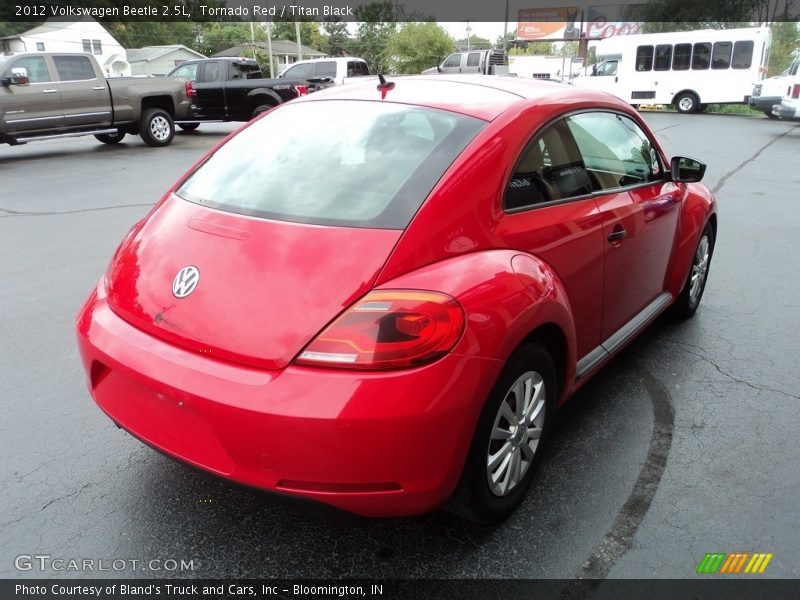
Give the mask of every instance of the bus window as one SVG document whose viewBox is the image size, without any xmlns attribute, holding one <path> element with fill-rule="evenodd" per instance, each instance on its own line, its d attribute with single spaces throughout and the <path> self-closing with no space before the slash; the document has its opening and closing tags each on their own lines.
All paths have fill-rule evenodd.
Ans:
<svg viewBox="0 0 800 600">
<path fill-rule="evenodd" d="M 729 69 L 731 61 L 732 42 L 716 42 L 713 46 L 711 67 L 714 69 Z"/>
<path fill-rule="evenodd" d="M 708 69 L 710 65 L 711 47 L 711 43 L 695 43 L 692 58 L 692 70 L 703 70 Z"/>
<path fill-rule="evenodd" d="M 657 45 L 655 48 L 655 54 L 654 71 L 667 71 L 670 69 L 672 56 L 672 45 L 667 44 L 665 45 Z"/>
<path fill-rule="evenodd" d="M 691 57 L 691 44 L 676 44 L 674 50 L 674 57 L 672 67 L 673 70 L 688 70 L 690 65 Z"/>
<path fill-rule="evenodd" d="M 653 46 L 639 46 L 637 50 L 635 67 L 637 71 L 648 71 L 652 70 L 653 56 Z"/>
<path fill-rule="evenodd" d="M 752 58 L 754 45 L 753 41 L 750 40 L 746 41 L 738 41 L 734 43 L 732 66 L 735 69 L 749 69 L 752 63 Z"/>
</svg>

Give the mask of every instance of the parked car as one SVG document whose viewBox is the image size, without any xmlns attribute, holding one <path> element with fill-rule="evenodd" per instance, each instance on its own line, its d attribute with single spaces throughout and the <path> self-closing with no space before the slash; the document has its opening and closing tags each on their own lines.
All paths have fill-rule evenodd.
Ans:
<svg viewBox="0 0 800 600">
<path fill-rule="evenodd" d="M 505 517 L 523 500 L 552 428 L 555 410 L 669 306 L 685 318 L 695 313 L 703 295 L 717 232 L 716 199 L 701 182 L 706 165 L 686 157 L 667 158 L 651 130 L 632 107 L 610 95 L 550 82 L 479 76 L 423 77 L 331 88 L 280 106 L 252 122 L 199 160 L 127 235 L 77 317 L 78 342 L 90 390 L 98 406 L 119 426 L 166 454 L 216 474 L 263 489 L 313 499 L 370 517 L 421 513 L 445 505 L 469 519 L 491 524 Z"/>
<path fill-rule="evenodd" d="M 509 73 L 508 67 L 509 63 L 507 53 L 501 49 L 492 49 L 488 50 L 475 50 L 450 54 L 439 66 L 422 71 L 424 75 L 437 74 L 468 74 L 505 75 Z"/>
<path fill-rule="evenodd" d="M 800 68 L 800 50 L 795 52 L 795 58 L 787 69 L 780 75 L 768 78 L 763 80 L 754 86 L 752 94 L 748 99 L 749 106 L 756 110 L 763 111 L 767 117 L 774 118 L 778 117 L 773 112 L 773 108 L 776 104 L 780 104 L 783 97 L 789 95 L 791 83 L 800 75 L 798 71 Z"/>
<path fill-rule="evenodd" d="M 191 85 L 175 79 L 105 78 L 93 55 L 77 53 L 38 53 L 0 55 L 0 142 L 16 145 L 35 140 L 90 135 L 107 144 L 117 144 L 128 134 L 138 134 L 147 145 L 156 147 L 170 144 L 174 136 L 174 120 L 184 119 L 189 114 Z"/>
<path fill-rule="evenodd" d="M 265 79 L 256 60 L 243 58 L 217 57 L 187 61 L 169 72 L 168 76 L 190 81 L 193 89 L 192 106 L 188 118 L 179 122 L 178 126 L 185 130 L 195 130 L 203 121 L 247 121 L 272 108 L 287 101 L 292 100 L 308 93 L 311 84 L 303 79 Z"/>
<path fill-rule="evenodd" d="M 370 75 L 367 63 L 364 59 L 355 57 L 337 57 L 334 58 L 299 60 L 279 73 L 278 78 L 286 78 L 316 80 L 329 80 L 335 85 L 342 85 L 346 78 L 356 78 Z"/>
<path fill-rule="evenodd" d="M 795 76 L 789 83 L 789 85 L 786 96 L 782 98 L 781 102 L 773 107 L 773 114 L 778 117 L 788 120 L 796 120 L 800 119 L 800 76 Z"/>
</svg>

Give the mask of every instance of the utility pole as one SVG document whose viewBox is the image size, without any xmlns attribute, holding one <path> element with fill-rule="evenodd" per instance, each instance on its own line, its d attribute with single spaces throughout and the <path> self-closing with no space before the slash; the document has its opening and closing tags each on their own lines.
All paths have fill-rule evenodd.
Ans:
<svg viewBox="0 0 800 600">
<path fill-rule="evenodd" d="M 271 30 L 272 22 L 267 21 L 266 26 L 268 49 L 269 60 L 270 78 L 274 78 L 273 52 L 272 51 L 272 39 Z"/>
<path fill-rule="evenodd" d="M 253 56 L 254 59 L 257 59 L 255 42 L 254 27 L 254 22 L 250 21 L 250 25 L 251 45 L 251 49 Z"/>
<path fill-rule="evenodd" d="M 508 42 L 507 37 L 508 30 L 509 8 L 509 0 L 505 0 L 505 12 L 504 23 L 503 46 L 503 50 L 506 50 Z"/>
<path fill-rule="evenodd" d="M 300 22 L 295 22 L 296 39 L 297 45 L 297 51 L 298 61 L 303 59 L 301 42 L 300 31 Z"/>
</svg>

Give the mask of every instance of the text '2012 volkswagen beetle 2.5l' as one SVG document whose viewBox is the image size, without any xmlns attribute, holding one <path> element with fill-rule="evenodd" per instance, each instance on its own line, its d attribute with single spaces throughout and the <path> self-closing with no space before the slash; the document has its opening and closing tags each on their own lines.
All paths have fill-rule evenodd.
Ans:
<svg viewBox="0 0 800 600">
<path fill-rule="evenodd" d="M 445 505 L 471 520 L 489 523 L 505 518 L 523 500 L 553 424 L 555 409 L 669 305 L 687 317 L 695 312 L 703 294 L 716 235 L 715 199 L 701 181 L 706 165 L 683 156 L 668 160 L 638 113 L 612 96 L 566 86 L 507 78 L 451 76 L 337 87 L 278 107 L 230 137 L 200 160 L 128 234 L 78 316 L 78 341 L 92 396 L 112 420 L 138 438 L 176 458 L 216 474 L 263 489 L 310 498 L 367 516 L 416 514 Z"/>
</svg>

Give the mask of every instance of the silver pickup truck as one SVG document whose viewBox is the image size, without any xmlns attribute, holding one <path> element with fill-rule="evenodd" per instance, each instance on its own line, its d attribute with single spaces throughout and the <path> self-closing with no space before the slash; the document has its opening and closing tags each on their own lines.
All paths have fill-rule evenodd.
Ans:
<svg viewBox="0 0 800 600">
<path fill-rule="evenodd" d="M 119 143 L 126 134 L 138 134 L 147 145 L 157 147 L 171 144 L 175 132 L 174 121 L 186 119 L 189 113 L 193 91 L 190 82 L 169 78 L 106 78 L 92 55 L 76 53 L 41 53 L 0 54 L 0 143 L 20 144 L 35 140 L 86 135 L 93 135 L 101 142 L 111 144 Z"/>
</svg>

